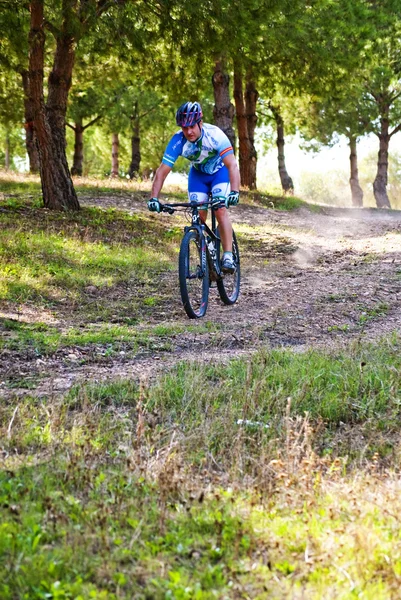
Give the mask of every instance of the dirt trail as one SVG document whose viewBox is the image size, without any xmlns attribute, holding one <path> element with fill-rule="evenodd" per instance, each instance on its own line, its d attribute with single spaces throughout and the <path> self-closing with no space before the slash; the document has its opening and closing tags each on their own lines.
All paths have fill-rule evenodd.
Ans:
<svg viewBox="0 0 401 600">
<path fill-rule="evenodd" d="M 77 381 L 99 381 L 110 378 L 151 377 L 181 360 L 224 360 L 250 353 L 262 345 L 269 347 L 291 347 L 298 351 L 312 347 L 336 347 L 355 339 L 372 340 L 399 330 L 401 323 L 401 211 L 387 211 L 325 208 L 316 213 L 304 208 L 288 212 L 241 204 L 231 214 L 240 239 L 242 262 L 242 290 L 237 304 L 231 307 L 221 305 L 216 290 L 212 290 L 206 319 L 194 322 L 187 319 L 180 303 L 176 272 L 167 272 L 155 285 L 166 292 L 165 308 L 155 310 L 147 324 L 191 324 L 191 333 L 168 336 L 168 349 L 162 335 L 160 341 L 160 351 L 151 353 L 143 351 L 130 358 L 119 355 L 101 363 L 80 361 L 79 350 L 40 359 L 30 365 L 18 364 L 18 357 L 3 352 L 0 379 L 5 379 L 11 367 L 20 369 L 21 375 L 35 373 L 43 378 L 33 390 L 8 390 L 4 384 L 0 388 L 0 395 L 25 393 L 50 394 L 63 392 Z M 80 198 L 81 203 L 108 207 L 113 206 L 133 213 L 144 211 L 144 204 L 130 198 L 105 196 L 98 199 Z M 204 320 L 218 326 L 218 331 L 204 332 Z M 171 225 L 171 217 L 163 215 L 154 218 L 165 219 L 166 227 Z"/>
</svg>

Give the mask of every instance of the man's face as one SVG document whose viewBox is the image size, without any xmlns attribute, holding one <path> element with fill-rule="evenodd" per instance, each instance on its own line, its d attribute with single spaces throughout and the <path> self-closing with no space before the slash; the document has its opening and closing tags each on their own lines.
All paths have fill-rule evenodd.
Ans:
<svg viewBox="0 0 401 600">
<path fill-rule="evenodd" d="M 183 133 L 186 139 L 191 142 L 194 142 L 200 137 L 201 133 L 201 129 L 200 124 L 195 124 L 195 125 L 188 127 L 181 127 Z"/>
</svg>

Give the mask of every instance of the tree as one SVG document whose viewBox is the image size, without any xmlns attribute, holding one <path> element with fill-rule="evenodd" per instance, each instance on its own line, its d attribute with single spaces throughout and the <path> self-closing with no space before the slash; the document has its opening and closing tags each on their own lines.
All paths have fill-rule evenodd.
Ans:
<svg viewBox="0 0 401 600">
<path fill-rule="evenodd" d="M 391 208 L 387 192 L 389 143 L 392 137 L 401 130 L 401 21 L 399 17 L 399 2 L 395 0 L 372 0 L 370 4 L 371 17 L 375 27 L 375 34 L 371 41 L 366 47 L 366 55 L 362 77 L 366 93 L 376 112 L 376 117 L 373 121 L 373 131 L 379 140 L 377 171 L 373 186 L 376 203 L 379 208 Z"/>
<path fill-rule="evenodd" d="M 268 106 L 273 116 L 276 127 L 276 142 L 278 154 L 277 153 L 278 163 L 278 168 L 282 189 L 285 194 L 293 195 L 294 191 L 294 186 L 293 181 L 288 172 L 286 166 L 284 146 L 285 146 L 284 124 L 284 120 L 281 108 L 279 104 L 275 104 L 271 101 L 269 101 Z"/>
<path fill-rule="evenodd" d="M 33 126 L 33 114 L 29 96 L 28 59 L 28 25 L 26 21 L 24 6 L 20 3 L 11 2 L 5 10 L 0 11 L 0 63 L 3 73 L 0 83 L 2 114 L 6 128 L 24 126 L 25 131 L 26 149 L 29 159 L 30 171 L 34 173 L 39 172 L 39 161 Z"/>
<path fill-rule="evenodd" d="M 241 185 L 249 189 L 256 189 L 256 175 L 257 155 L 254 140 L 254 133 L 257 119 L 256 114 L 256 104 L 258 95 L 252 75 L 249 70 L 246 75 L 245 92 L 245 97 L 243 91 L 243 75 L 240 63 L 236 61 L 234 63 L 234 94 L 239 142 L 239 162 L 241 181 Z"/>
<path fill-rule="evenodd" d="M 363 201 L 363 192 L 359 184 L 357 157 L 357 141 L 364 134 L 372 132 L 379 138 L 379 147 L 376 177 L 373 186 L 377 207 L 390 207 L 387 191 L 388 152 L 390 139 L 401 129 L 401 97 L 400 22 L 394 9 L 396 3 L 392 0 L 384 0 L 379 2 L 355 3 L 358 17 L 358 23 L 347 22 L 343 19 L 333 26 L 339 30 L 336 34 L 338 39 L 343 38 L 347 52 L 331 66 L 320 82 L 306 83 L 305 88 L 310 101 L 309 117 L 301 123 L 303 117 L 297 119 L 306 138 L 329 144 L 333 143 L 338 135 L 346 135 L 350 150 L 350 183 L 353 206 L 361 206 Z M 350 42 L 354 44 L 353 49 L 349 47 Z M 362 35 L 356 35 L 359 29 Z"/>
<path fill-rule="evenodd" d="M 346 134 L 350 145 L 350 182 L 354 204 L 359 206 L 362 201 L 362 191 L 359 185 L 356 150 L 356 141 L 369 129 L 369 118 L 359 98 L 360 86 L 358 79 L 360 65 L 364 63 L 366 44 L 370 43 L 372 32 L 369 8 L 364 0 L 346 1 L 317 0 L 303 7 L 301 13 L 295 6 L 291 17 L 294 27 L 288 31 L 288 42 L 280 46 L 273 61 L 267 61 L 262 70 L 262 95 L 273 110 L 277 127 L 279 170 L 284 191 L 288 181 L 284 160 L 283 114 L 288 127 L 298 126 L 305 139 L 313 140 L 312 148 L 318 144 L 333 144 L 338 138 L 338 134 Z"/>
<path fill-rule="evenodd" d="M 293 106 L 297 116 L 295 121 L 300 130 L 301 135 L 306 142 L 305 149 L 317 150 L 321 145 L 332 146 L 337 143 L 340 135 L 347 137 L 350 153 L 349 157 L 350 165 L 350 176 L 349 180 L 352 206 L 359 207 L 363 206 L 363 191 L 359 181 L 357 149 L 357 143 L 360 138 L 372 130 L 371 117 L 371 109 L 363 99 L 360 83 L 347 79 L 336 83 L 337 87 L 331 89 L 331 94 L 323 96 L 319 99 L 306 95 L 302 98 L 295 99 Z"/>
<path fill-rule="evenodd" d="M 389 153 L 389 146 L 391 138 L 401 130 L 401 69 L 401 65 L 388 68 L 380 67 L 380 73 L 376 73 L 377 77 L 372 79 L 371 84 L 368 84 L 368 92 L 376 105 L 378 114 L 378 118 L 375 123 L 374 132 L 379 140 L 379 147 L 376 177 L 373 183 L 373 187 L 376 203 L 379 208 L 391 208 L 387 191 L 388 175 Z"/>
<path fill-rule="evenodd" d="M 213 110 L 214 123 L 221 129 L 222 129 L 229 139 L 235 152 L 236 138 L 233 126 L 233 120 L 235 112 L 234 106 L 230 100 L 230 94 L 229 85 L 230 77 L 225 68 L 224 63 L 221 57 L 216 60 L 212 78 L 212 82 L 215 102 Z"/>
<path fill-rule="evenodd" d="M 30 4 L 31 18 L 31 25 L 29 37 L 29 45 L 30 49 L 29 60 L 30 101 L 33 107 L 34 127 L 39 149 L 40 171 L 44 206 L 53 209 L 75 210 L 79 209 L 79 203 L 71 179 L 65 152 L 65 120 L 68 92 L 70 87 L 74 60 L 75 39 L 67 19 L 74 4 L 68 0 L 63 0 L 63 12 L 66 17 L 61 26 L 61 30 L 57 32 L 56 45 L 53 66 L 48 83 L 48 99 L 45 105 L 43 79 L 45 44 L 46 37 L 44 27 L 44 0 L 33 0 Z"/>
<path fill-rule="evenodd" d="M 130 116 L 131 128 L 131 160 L 128 172 L 130 179 L 138 177 L 140 173 L 141 155 L 141 123 L 145 122 L 146 127 L 146 118 L 152 115 L 154 119 L 160 118 L 160 111 L 158 110 L 163 102 L 163 99 L 157 99 L 154 93 L 141 94 L 142 113 L 138 95 L 133 99 L 133 111 Z M 150 127 L 149 119 L 147 119 L 147 126 Z"/>
<path fill-rule="evenodd" d="M 71 84 L 77 44 L 85 38 L 92 35 L 95 43 L 102 47 L 113 39 L 113 52 L 119 49 L 128 55 L 136 49 L 143 50 L 143 37 L 154 38 L 153 31 L 157 22 L 165 15 L 166 7 L 163 2 L 155 2 L 151 6 L 140 0 L 62 0 L 51 13 L 49 8 L 45 14 L 44 0 L 33 0 L 30 4 L 31 16 L 31 26 L 29 39 L 30 55 L 29 77 L 30 81 L 30 96 L 34 110 L 35 130 L 39 147 L 40 167 L 44 205 L 56 209 L 78 209 L 79 205 L 72 182 L 66 158 L 65 147 L 66 143 L 65 124 L 68 96 Z M 48 91 L 46 103 L 44 99 L 43 72 L 46 31 L 50 31 L 54 35 L 55 46 L 51 71 L 48 80 Z"/>
<path fill-rule="evenodd" d="M 73 163 L 71 169 L 71 175 L 81 176 L 83 175 L 84 145 L 83 138 L 85 130 L 92 126 L 102 118 L 102 116 L 98 115 L 90 121 L 85 125 L 84 125 L 81 117 L 78 117 L 74 125 L 67 123 L 67 126 L 71 128 L 74 132 L 74 150 Z"/>
</svg>

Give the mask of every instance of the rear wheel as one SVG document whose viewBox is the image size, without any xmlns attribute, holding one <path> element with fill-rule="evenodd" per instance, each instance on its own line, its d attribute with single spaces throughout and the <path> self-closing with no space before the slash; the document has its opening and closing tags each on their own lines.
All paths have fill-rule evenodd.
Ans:
<svg viewBox="0 0 401 600">
<path fill-rule="evenodd" d="M 179 258 L 179 278 L 181 298 L 184 306 L 185 311 L 189 318 L 199 318 L 205 315 L 208 303 L 209 285 L 209 279 L 208 266 L 205 252 L 204 261 L 202 261 L 202 242 L 197 231 L 191 230 L 185 234 L 181 243 Z"/>
<path fill-rule="evenodd" d="M 217 279 L 217 285 L 220 297 L 223 302 L 228 305 L 234 304 L 238 298 L 240 290 L 240 258 L 238 245 L 234 231 L 233 232 L 233 259 L 236 266 L 234 273 L 223 273 L 221 278 Z M 223 254 L 223 249 L 220 242 L 218 245 L 218 257 L 219 263 L 220 265 Z"/>
</svg>

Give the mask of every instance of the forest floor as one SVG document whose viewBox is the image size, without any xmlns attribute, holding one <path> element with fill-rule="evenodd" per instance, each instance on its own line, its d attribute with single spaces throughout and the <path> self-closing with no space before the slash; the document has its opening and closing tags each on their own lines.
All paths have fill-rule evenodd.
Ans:
<svg viewBox="0 0 401 600">
<path fill-rule="evenodd" d="M 152 345 L 138 348 L 136 353 L 93 352 L 82 346 L 61 349 L 55 353 L 41 356 L 11 348 L 2 349 L 0 357 L 0 396 L 63 393 L 76 383 L 121 378 L 151 378 L 182 360 L 224 361 L 253 352 L 260 347 L 290 347 L 299 352 L 309 348 L 337 348 L 352 341 L 373 340 L 401 329 L 401 212 L 305 206 L 288 211 L 279 210 L 263 198 L 250 204 L 243 203 L 230 213 L 239 238 L 242 277 L 240 298 L 235 305 L 227 307 L 220 302 L 216 289 L 211 289 L 208 310 L 205 319 L 189 321 L 183 310 L 179 295 L 177 269 L 166 270 L 159 278 L 147 284 L 146 296 L 159 298 L 156 306 L 144 306 L 137 327 L 145 329 L 153 326 Z M 144 194 L 112 193 L 87 194 L 80 194 L 81 205 L 116 209 L 143 217 L 150 223 L 168 229 L 180 224 L 175 215 L 148 215 Z M 77 324 L 74 311 L 67 310 L 56 315 L 45 312 L 39 318 L 67 329 Z M 87 292 L 94 306 L 105 291 L 94 287 Z M 20 319 L 11 305 L 3 307 L 2 318 Z M 20 308 L 27 322 L 32 309 L 32 320 L 38 319 L 37 311 L 27 305 Z M 133 281 L 132 286 L 119 294 L 142 294 Z"/>
</svg>

